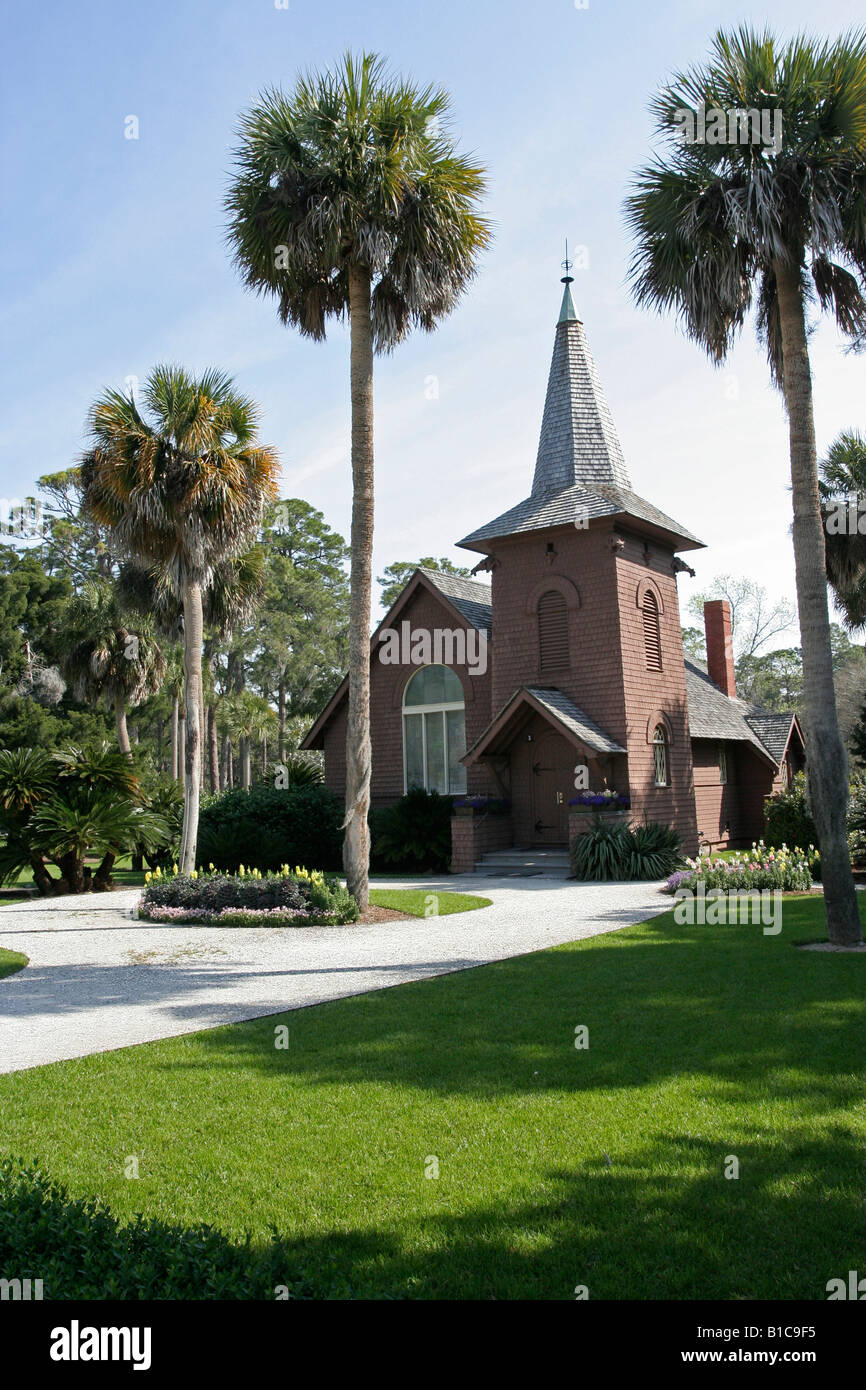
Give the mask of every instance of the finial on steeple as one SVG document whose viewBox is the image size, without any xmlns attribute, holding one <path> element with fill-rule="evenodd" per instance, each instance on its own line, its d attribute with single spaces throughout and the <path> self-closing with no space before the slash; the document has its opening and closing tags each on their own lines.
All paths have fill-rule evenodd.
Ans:
<svg viewBox="0 0 866 1390">
<path fill-rule="evenodd" d="M 566 250 L 565 259 L 561 264 L 566 273 L 560 280 L 565 286 L 558 323 L 578 322 L 578 318 L 569 287 L 573 282 L 573 278 L 569 273 L 573 264 L 568 255 L 568 243 L 566 238 Z"/>
</svg>

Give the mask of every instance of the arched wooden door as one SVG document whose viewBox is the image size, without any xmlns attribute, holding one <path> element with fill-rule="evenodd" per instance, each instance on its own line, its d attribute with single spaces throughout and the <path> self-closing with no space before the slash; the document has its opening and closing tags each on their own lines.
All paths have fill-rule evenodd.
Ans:
<svg viewBox="0 0 866 1390">
<path fill-rule="evenodd" d="M 534 746 L 531 783 L 532 817 L 534 828 L 533 843 L 540 845 L 568 845 L 568 832 L 569 798 L 574 795 L 574 769 L 578 759 L 576 751 L 562 735 L 552 731 L 539 737 Z"/>
</svg>

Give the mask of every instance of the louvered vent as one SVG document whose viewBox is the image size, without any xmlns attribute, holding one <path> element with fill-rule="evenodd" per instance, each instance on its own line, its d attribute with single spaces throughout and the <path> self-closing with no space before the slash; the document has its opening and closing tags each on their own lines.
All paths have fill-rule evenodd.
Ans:
<svg viewBox="0 0 866 1390">
<path fill-rule="evenodd" d="M 562 594 L 556 591 L 549 591 L 542 595 L 538 605 L 538 616 L 541 671 L 547 671 L 566 668 L 569 664 L 569 652 L 567 610 L 566 601 Z"/>
<path fill-rule="evenodd" d="M 642 608 L 646 666 L 649 671 L 662 671 L 660 624 L 658 604 L 655 596 L 651 591 L 647 591 L 643 600 Z"/>
</svg>

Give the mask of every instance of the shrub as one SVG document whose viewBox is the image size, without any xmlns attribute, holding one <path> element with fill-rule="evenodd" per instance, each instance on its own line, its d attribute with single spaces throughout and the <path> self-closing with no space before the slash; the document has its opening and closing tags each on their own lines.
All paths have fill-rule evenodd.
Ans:
<svg viewBox="0 0 866 1390">
<path fill-rule="evenodd" d="M 31 868 L 37 889 L 42 894 L 103 890 L 111 887 L 111 872 L 118 855 L 138 845 L 155 846 L 166 843 L 170 831 L 162 817 L 143 804 L 140 782 L 129 760 L 107 743 L 92 747 L 66 746 L 51 754 L 35 749 L 0 750 L 0 831 L 6 839 L 0 854 L 0 882 L 16 879 L 24 868 Z M 102 856 L 95 873 L 84 861 L 93 853 Z M 48 865 L 56 866 L 61 877 L 50 876 Z"/>
<path fill-rule="evenodd" d="M 858 777 L 851 783 L 848 816 L 848 841 L 853 865 L 860 867 L 866 864 L 866 779 Z"/>
<path fill-rule="evenodd" d="M 261 925 L 268 926 L 328 924 L 335 925 L 358 920 L 358 909 L 354 900 L 339 879 L 297 867 L 292 873 L 286 864 L 279 873 L 262 875 L 257 869 L 248 874 L 243 868 L 236 876 L 217 871 L 188 875 L 148 875 L 139 910 L 142 919 L 163 922 L 199 922 L 206 925 L 244 926 Z"/>
<path fill-rule="evenodd" d="M 200 819 L 197 860 L 199 864 L 217 863 L 230 872 L 236 871 L 241 863 L 265 871 L 275 871 L 285 863 L 312 863 L 324 870 L 339 870 L 342 862 L 342 805 L 323 785 L 297 786 L 282 790 L 266 784 L 258 784 L 248 790 L 234 789 L 210 798 L 203 804 Z"/>
<path fill-rule="evenodd" d="M 628 852 L 628 826 L 621 821 L 611 822 L 596 815 L 589 829 L 574 839 L 571 852 L 573 873 L 576 878 L 585 881 L 607 881 L 627 877 L 624 866 Z"/>
<path fill-rule="evenodd" d="M 583 881 L 650 880 L 661 878 L 670 873 L 681 860 L 681 838 L 674 828 L 655 822 L 646 822 L 641 825 L 627 825 L 620 821 L 613 822 L 596 815 L 590 828 L 574 840 L 572 847 L 572 868 L 575 877 Z"/>
<path fill-rule="evenodd" d="M 809 809 L 807 781 L 804 772 L 796 774 L 788 788 L 765 800 L 765 831 L 764 838 L 767 845 L 773 848 L 780 848 L 785 845 L 803 850 L 818 842 L 817 831 Z"/>
<path fill-rule="evenodd" d="M 629 831 L 628 862 L 628 877 L 637 880 L 655 880 L 670 874 L 682 860 L 680 834 L 672 827 L 656 822 L 646 822 L 641 825 L 631 827 Z"/>
<path fill-rule="evenodd" d="M 680 888 L 695 888 L 702 883 L 707 891 L 718 889 L 725 891 L 751 891 L 774 890 L 800 892 L 809 891 L 820 862 L 818 852 L 813 845 L 807 849 L 767 846 L 763 840 L 752 846 L 751 851 L 739 853 L 729 859 L 708 857 L 695 860 L 687 859 L 685 869 L 671 875 L 665 889 L 672 894 Z"/>
<path fill-rule="evenodd" d="M 451 828 L 452 798 L 419 788 L 412 788 L 402 799 L 390 807 L 375 811 L 370 818 L 373 857 L 381 864 L 414 872 L 430 869 L 438 871 L 447 868 L 451 851 Z"/>
<path fill-rule="evenodd" d="M 273 1299 L 275 1286 L 288 1284 L 294 1298 L 331 1296 L 330 1287 L 312 1287 L 294 1259 L 290 1248 L 273 1233 L 270 1244 L 258 1251 L 248 1239 L 236 1240 L 207 1225 L 188 1227 L 138 1215 L 132 1223 L 123 1226 L 99 1198 L 72 1199 L 67 1189 L 32 1164 L 19 1159 L 0 1159 L 0 1268 L 18 1278 L 42 1279 L 46 1300 L 139 1300 L 143 1298 L 211 1300 Z"/>
</svg>

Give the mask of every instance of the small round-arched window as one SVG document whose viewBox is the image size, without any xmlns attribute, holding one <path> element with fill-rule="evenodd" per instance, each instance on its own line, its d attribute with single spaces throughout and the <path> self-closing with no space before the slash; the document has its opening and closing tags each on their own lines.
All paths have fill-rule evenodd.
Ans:
<svg viewBox="0 0 866 1390">
<path fill-rule="evenodd" d="M 668 757 L 668 739 L 665 727 L 660 724 L 655 727 L 653 738 L 654 766 L 654 782 L 657 787 L 667 787 L 669 778 Z"/>
<path fill-rule="evenodd" d="M 405 687 L 403 701 L 403 735 L 404 791 L 416 786 L 444 794 L 459 794 L 466 792 L 466 769 L 460 760 L 466 752 L 464 692 L 460 679 L 452 669 L 441 665 L 429 665 L 421 668 L 412 676 Z"/>
</svg>

